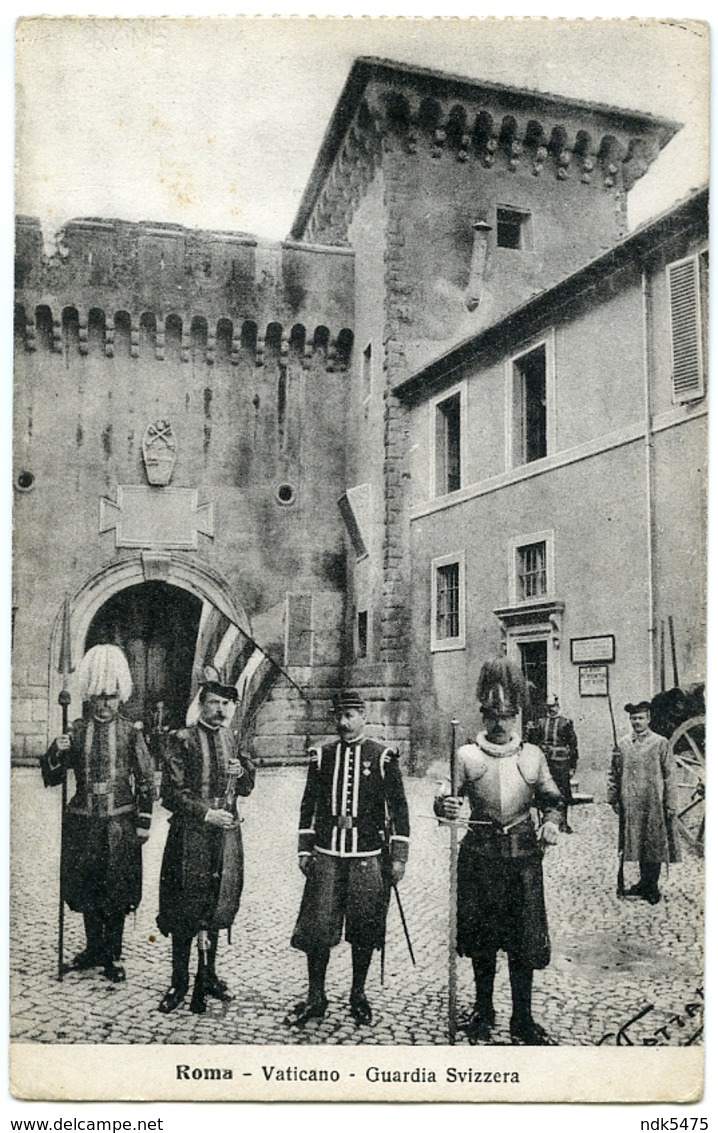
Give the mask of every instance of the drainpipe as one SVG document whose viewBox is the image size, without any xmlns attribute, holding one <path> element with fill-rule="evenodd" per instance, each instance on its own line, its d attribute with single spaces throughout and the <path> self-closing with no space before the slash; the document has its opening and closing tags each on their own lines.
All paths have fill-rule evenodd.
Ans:
<svg viewBox="0 0 718 1133">
<path fill-rule="evenodd" d="M 654 471 L 652 429 L 652 398 L 650 380 L 650 311 L 651 291 L 647 273 L 643 268 L 641 282 L 643 337 L 644 422 L 644 434 L 647 554 L 647 632 L 648 652 L 649 700 L 653 697 L 655 689 L 655 522 Z"/>
<path fill-rule="evenodd" d="M 465 305 L 470 312 L 475 311 L 479 306 L 482 294 L 488 254 L 488 240 L 493 227 L 483 218 L 472 225 L 474 234 L 469 283 L 465 298 Z"/>
</svg>

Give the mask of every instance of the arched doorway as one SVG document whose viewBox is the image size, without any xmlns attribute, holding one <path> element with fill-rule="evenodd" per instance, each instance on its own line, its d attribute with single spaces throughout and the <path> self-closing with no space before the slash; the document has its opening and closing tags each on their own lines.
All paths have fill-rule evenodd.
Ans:
<svg viewBox="0 0 718 1133">
<path fill-rule="evenodd" d="M 88 628 L 84 649 L 103 643 L 118 644 L 127 657 L 133 681 L 133 695 L 123 710 L 132 718 L 143 722 L 147 734 L 152 734 L 158 727 L 177 728 L 183 726 L 192 691 L 193 666 L 202 606 L 200 598 L 185 589 L 160 581 L 146 581 L 136 585 L 128 586 L 112 595 L 96 612 Z"/>
</svg>

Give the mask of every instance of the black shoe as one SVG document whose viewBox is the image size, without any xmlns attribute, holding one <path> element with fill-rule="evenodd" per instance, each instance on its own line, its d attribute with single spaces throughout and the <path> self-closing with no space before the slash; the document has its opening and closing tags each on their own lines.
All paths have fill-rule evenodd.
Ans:
<svg viewBox="0 0 718 1133">
<path fill-rule="evenodd" d="M 81 971 L 105 965 L 105 956 L 90 948 L 86 948 L 75 956 L 70 967 L 73 970 Z"/>
<path fill-rule="evenodd" d="M 491 1031 L 495 1023 L 495 1016 L 493 1010 L 489 1013 L 474 1008 L 470 1016 L 457 1024 L 457 1029 L 465 1032 L 471 1044 L 481 1043 L 490 1041 Z"/>
<path fill-rule="evenodd" d="M 363 990 L 358 991 L 352 991 L 350 995 L 350 1011 L 352 1016 L 358 1025 L 369 1025 L 372 1021 L 372 1011 L 371 1006 Z"/>
<path fill-rule="evenodd" d="M 656 888 L 648 891 L 645 894 L 645 898 L 650 904 L 655 905 L 659 903 L 661 899 L 660 891 Z"/>
<path fill-rule="evenodd" d="M 284 1019 L 284 1024 L 288 1026 L 299 1028 L 303 1028 L 309 1020 L 315 1018 L 319 1019 L 323 1017 L 326 1011 L 328 1004 L 326 996 L 319 1000 L 299 1001 L 291 1010 Z"/>
<path fill-rule="evenodd" d="M 531 1018 L 521 1023 L 511 1022 L 510 1027 L 511 1040 L 514 1045 L 543 1046 L 553 1046 L 558 1045 L 550 1037 L 543 1027 Z"/>
<path fill-rule="evenodd" d="M 644 885 L 640 882 L 624 891 L 624 896 L 645 899 L 647 898 L 647 894 Z"/>
<path fill-rule="evenodd" d="M 214 974 L 206 976 L 205 985 L 205 994 L 223 1002 L 230 1002 L 235 998 L 228 988 L 228 984 Z"/>
<path fill-rule="evenodd" d="M 124 966 L 117 961 L 110 960 L 104 965 L 103 973 L 108 980 L 113 983 L 120 983 L 126 981 L 126 972 Z"/>
<path fill-rule="evenodd" d="M 201 1014 L 206 1013 L 207 1007 L 206 996 L 198 994 L 195 987 L 190 1003 L 190 1012 L 196 1014 Z"/>
<path fill-rule="evenodd" d="M 573 834 L 574 832 L 573 828 L 570 825 L 566 824 L 566 825 L 563 832 L 567 834 Z"/>
<path fill-rule="evenodd" d="M 175 1010 L 182 1002 L 185 998 L 188 990 L 188 985 L 179 985 L 170 987 L 163 997 L 158 1006 L 158 1011 L 164 1014 L 168 1014 Z"/>
</svg>

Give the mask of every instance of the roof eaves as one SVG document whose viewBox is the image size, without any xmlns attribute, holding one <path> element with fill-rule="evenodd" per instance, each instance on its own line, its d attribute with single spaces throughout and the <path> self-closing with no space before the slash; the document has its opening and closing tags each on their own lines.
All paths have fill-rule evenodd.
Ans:
<svg viewBox="0 0 718 1133">
<path fill-rule="evenodd" d="M 525 88 L 516 88 L 497 83 L 455 75 L 412 64 L 406 64 L 371 56 L 363 56 L 355 59 L 328 124 L 289 234 L 289 239 L 300 240 L 325 179 L 370 78 L 381 75 L 388 77 L 398 75 L 443 88 L 456 97 L 470 96 L 482 91 L 498 95 L 518 106 L 530 102 L 536 109 L 562 107 L 588 111 L 606 119 L 607 125 L 657 129 L 659 145 L 662 149 L 681 127 L 681 123 L 647 113 Z"/>
</svg>

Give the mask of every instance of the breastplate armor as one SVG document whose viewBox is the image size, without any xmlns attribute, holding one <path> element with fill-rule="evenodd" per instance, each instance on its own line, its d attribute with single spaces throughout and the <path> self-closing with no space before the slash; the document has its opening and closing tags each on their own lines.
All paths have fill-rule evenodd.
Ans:
<svg viewBox="0 0 718 1133">
<path fill-rule="evenodd" d="M 469 800 L 472 811 L 472 821 L 490 821 L 503 828 L 510 827 L 526 818 L 533 801 L 541 753 L 531 745 L 523 745 L 517 740 L 503 747 L 491 744 L 480 737 L 477 743 L 463 746 L 458 752 L 461 791 Z"/>
</svg>

